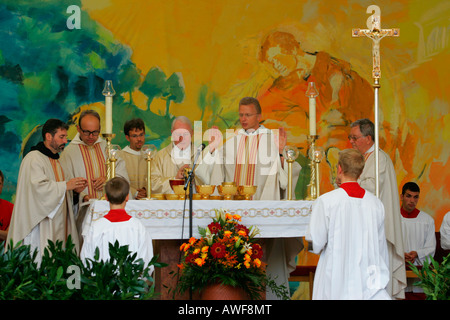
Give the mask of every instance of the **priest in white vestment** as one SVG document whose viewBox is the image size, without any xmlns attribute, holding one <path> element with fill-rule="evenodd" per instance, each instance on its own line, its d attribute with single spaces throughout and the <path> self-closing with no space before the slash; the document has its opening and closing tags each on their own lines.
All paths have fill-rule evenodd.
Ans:
<svg viewBox="0 0 450 320">
<path fill-rule="evenodd" d="M 340 151 L 337 173 L 340 187 L 321 196 L 313 204 L 310 223 L 305 239 L 312 243 L 312 251 L 320 256 L 314 279 L 313 300 L 389 300 L 390 297 L 386 289 L 389 281 L 388 255 L 387 244 L 384 229 L 384 208 L 382 202 L 371 193 L 364 189 L 356 182 L 364 167 L 364 158 L 359 151 L 351 149 Z"/>
<path fill-rule="evenodd" d="M 79 193 L 79 201 L 81 206 L 76 214 L 78 232 L 82 232 L 81 227 L 88 207 L 89 199 L 100 199 L 103 195 L 103 188 L 106 181 L 107 170 L 106 165 L 106 141 L 100 137 L 100 117 L 98 113 L 92 110 L 85 110 L 80 115 L 79 122 L 77 128 L 78 133 L 76 135 L 61 154 L 61 164 L 65 172 L 73 176 L 82 177 L 86 178 L 88 183 L 86 188 Z M 129 179 L 126 171 L 125 162 L 119 157 L 116 162 L 116 175 L 123 177 L 128 181 Z"/>
<path fill-rule="evenodd" d="M 152 161 L 151 170 L 151 181 L 152 193 L 167 194 L 174 193 L 170 185 L 170 179 L 185 179 L 185 169 L 192 169 L 196 155 L 196 150 L 194 150 L 192 141 L 193 131 L 191 120 L 184 116 L 178 116 L 173 120 L 171 129 L 172 135 L 171 137 L 172 141 L 169 145 L 159 151 Z M 203 181 L 195 174 L 193 189 L 195 194 L 195 185 L 202 185 Z"/>
<path fill-rule="evenodd" d="M 286 144 L 287 136 L 284 128 L 280 128 L 278 132 L 270 130 L 259 124 L 262 118 L 260 105 L 256 98 L 247 97 L 242 99 L 239 104 L 239 117 L 242 128 L 232 134 L 221 148 L 217 148 L 221 142 L 218 135 L 211 134 L 214 138 L 205 150 L 202 160 L 196 170 L 196 174 L 208 185 L 219 185 L 223 182 L 234 182 L 238 185 L 254 185 L 258 187 L 252 200 L 280 200 L 282 191 L 287 189 L 288 181 L 288 166 L 283 157 L 283 150 Z M 274 239 L 267 239 L 266 243 L 267 261 L 267 272 L 277 278 L 276 282 L 289 288 L 288 279 L 289 275 L 296 267 L 295 257 L 304 248 L 301 238 L 280 238 Z M 293 162 L 293 189 L 295 190 L 301 168 L 299 162 Z M 271 292 L 267 292 L 267 299 L 276 299 Z"/>
<path fill-rule="evenodd" d="M 130 190 L 132 198 L 137 200 L 142 199 L 147 197 L 146 187 L 147 181 L 147 163 L 145 156 L 142 152 L 142 148 L 145 142 L 145 125 L 142 119 L 137 118 L 127 121 L 124 125 L 124 133 L 129 145 L 118 152 L 118 157 L 124 160 L 127 172 L 130 182 Z"/>
<path fill-rule="evenodd" d="M 450 250 L 450 212 L 447 212 L 443 219 L 440 229 L 441 245 L 441 247 L 445 250 Z"/>
<path fill-rule="evenodd" d="M 388 291 L 393 299 L 405 299 L 404 290 L 406 286 L 406 275 L 403 244 L 399 194 L 399 190 L 394 166 L 390 158 L 381 148 L 379 151 L 379 197 L 383 204 L 385 209 L 385 230 L 389 253 L 389 264 L 391 279 L 388 287 Z M 349 139 L 354 149 L 358 150 L 364 155 L 366 160 L 364 169 L 358 181 L 363 188 L 375 194 L 375 171 L 374 136 L 375 132 L 374 125 L 369 119 L 360 119 L 351 124 Z"/>
<path fill-rule="evenodd" d="M 8 245 L 12 239 L 14 245 L 20 241 L 26 245 L 30 245 L 32 251 L 37 250 L 36 262 L 40 264 L 43 252 L 49 241 L 55 242 L 59 240 L 64 243 L 70 234 L 78 254 L 79 252 L 79 240 L 72 208 L 72 190 L 79 192 L 85 188 L 87 181 L 82 177 L 73 178 L 69 173 L 64 172 L 59 161 L 59 154 L 67 142 L 67 125 L 58 119 L 49 119 L 42 128 L 43 141 L 33 148 L 24 158 L 20 167 L 16 195 L 16 200 L 13 212 L 7 240 Z"/>
<path fill-rule="evenodd" d="M 427 259 L 429 263 L 431 258 L 433 258 L 436 250 L 436 240 L 434 219 L 428 214 L 416 208 L 419 199 L 420 189 L 416 183 L 412 182 L 407 182 L 402 188 L 401 200 L 402 204 L 401 208 L 403 241 L 405 253 L 405 260 L 408 267 L 410 262 L 417 266 L 421 266 Z M 423 293 L 423 289 L 412 284 L 418 279 L 407 279 L 407 286 L 404 292 Z"/>
</svg>

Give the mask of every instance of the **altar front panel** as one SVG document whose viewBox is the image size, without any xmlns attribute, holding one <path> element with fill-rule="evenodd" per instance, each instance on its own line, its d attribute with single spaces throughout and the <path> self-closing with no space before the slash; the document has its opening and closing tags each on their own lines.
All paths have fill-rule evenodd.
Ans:
<svg viewBox="0 0 450 320">
<path fill-rule="evenodd" d="M 215 209 L 224 209 L 233 214 L 239 214 L 242 218 L 242 223 L 248 227 L 255 225 L 260 229 L 259 238 L 288 238 L 304 236 L 309 225 L 312 201 L 303 201 L 299 200 L 289 201 L 263 201 L 253 200 L 249 201 L 219 200 L 193 200 L 193 236 L 199 238 L 198 227 L 206 227 L 215 215 Z M 189 203 L 181 200 L 131 200 L 127 202 L 125 210 L 132 216 L 138 218 L 151 234 L 154 240 L 185 239 L 189 238 Z M 109 203 L 104 200 L 98 200 L 91 203 L 83 224 L 83 235 L 87 232 L 92 223 L 109 212 Z"/>
</svg>

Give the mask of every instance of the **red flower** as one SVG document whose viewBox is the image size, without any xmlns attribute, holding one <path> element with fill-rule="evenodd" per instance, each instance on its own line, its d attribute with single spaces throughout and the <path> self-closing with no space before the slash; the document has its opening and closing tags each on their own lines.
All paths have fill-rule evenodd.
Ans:
<svg viewBox="0 0 450 320">
<path fill-rule="evenodd" d="M 252 245 L 252 250 L 251 248 L 252 253 L 251 258 L 254 259 L 260 259 L 262 257 L 263 253 L 262 247 L 258 244 L 257 243 Z"/>
<path fill-rule="evenodd" d="M 186 260 L 185 258 L 186 263 L 193 264 L 195 265 L 196 264 L 195 261 L 199 256 L 198 254 L 189 254 L 186 258 Z"/>
<path fill-rule="evenodd" d="M 211 247 L 210 252 L 211 250 L 211 253 L 214 258 L 223 258 L 226 254 L 226 247 L 222 244 L 218 243 L 214 243 Z"/>
<path fill-rule="evenodd" d="M 235 231 L 238 232 L 241 230 L 245 231 L 246 235 L 250 234 L 249 233 L 249 229 L 246 226 L 239 224 L 237 226 L 236 224 Z"/>
<path fill-rule="evenodd" d="M 221 228 L 221 227 L 220 223 L 216 222 L 214 222 L 210 224 L 209 223 L 208 227 L 212 234 L 217 234 Z"/>
</svg>

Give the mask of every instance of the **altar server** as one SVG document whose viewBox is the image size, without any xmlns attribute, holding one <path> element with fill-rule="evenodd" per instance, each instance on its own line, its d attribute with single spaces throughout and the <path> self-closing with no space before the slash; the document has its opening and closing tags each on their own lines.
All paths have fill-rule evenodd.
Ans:
<svg viewBox="0 0 450 320">
<path fill-rule="evenodd" d="M 405 255 L 405 260 L 408 266 L 408 262 L 421 266 L 428 259 L 433 258 L 436 248 L 435 226 L 433 218 L 427 213 L 416 208 L 420 194 L 420 188 L 415 182 L 408 182 L 403 185 L 401 197 L 402 230 Z M 405 291 L 406 295 L 411 292 L 414 293 L 423 293 L 423 289 L 412 284 L 418 279 L 408 279 L 408 285 Z"/>
<path fill-rule="evenodd" d="M 396 175 L 394 166 L 388 154 L 379 149 L 379 197 L 383 204 L 385 209 L 385 229 L 389 255 L 389 266 L 391 278 L 387 289 L 393 299 L 401 299 L 405 298 L 404 289 L 406 286 L 406 277 L 401 220 L 399 194 Z M 374 123 L 368 119 L 360 119 L 351 124 L 349 139 L 354 149 L 359 151 L 365 156 L 365 164 L 364 169 L 358 181 L 363 188 L 375 194 L 375 156 L 374 152 L 375 130 Z"/>
<path fill-rule="evenodd" d="M 94 222 L 84 240 L 80 256 L 83 261 L 88 258 L 94 259 L 96 248 L 99 248 L 99 260 L 106 261 L 110 258 L 109 251 L 109 243 L 114 244 L 117 240 L 120 246 L 128 245 L 129 251 L 137 254 L 137 259 L 141 258 L 147 266 L 153 257 L 153 249 L 151 236 L 141 222 L 136 218 L 129 215 L 125 210 L 126 204 L 129 199 L 129 184 L 124 178 L 116 177 L 107 182 L 105 186 L 106 199 L 110 202 L 110 210 L 105 216 Z M 153 265 L 150 270 L 153 271 Z"/>
<path fill-rule="evenodd" d="M 79 242 L 72 209 L 72 191 L 81 192 L 87 185 L 86 179 L 82 177 L 73 178 L 69 173 L 63 171 L 59 161 L 59 154 L 67 142 L 67 125 L 58 119 L 50 119 L 43 125 L 42 132 L 43 141 L 36 145 L 24 158 L 20 167 L 17 188 L 15 205 L 13 211 L 7 242 L 9 244 L 12 239 L 14 245 L 18 242 L 23 240 L 23 244 L 30 245 L 32 251 L 37 250 L 36 262 L 40 263 L 44 249 L 48 244 L 48 240 L 55 242 L 59 240 L 65 242 L 70 234 L 79 254 Z"/>
<path fill-rule="evenodd" d="M 312 242 L 313 252 L 320 255 L 314 280 L 313 299 L 318 300 L 354 300 L 391 299 L 386 288 L 389 281 L 388 255 L 387 244 L 384 229 L 384 208 L 382 202 L 371 193 L 362 188 L 357 182 L 357 180 L 364 168 L 364 158 L 359 151 L 351 149 L 347 149 L 340 152 L 339 156 L 337 174 L 341 183 L 339 188 L 320 196 L 313 204 L 310 223 L 306 237 L 307 241 Z"/>
</svg>

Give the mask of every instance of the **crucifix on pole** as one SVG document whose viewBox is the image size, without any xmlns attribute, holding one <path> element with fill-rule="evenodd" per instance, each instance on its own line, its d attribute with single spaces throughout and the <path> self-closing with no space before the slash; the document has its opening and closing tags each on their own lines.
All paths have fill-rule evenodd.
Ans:
<svg viewBox="0 0 450 320">
<path fill-rule="evenodd" d="M 387 29 L 381 29 L 381 11 L 379 7 L 375 5 L 371 5 L 367 9 L 366 13 L 370 13 L 374 12 L 367 20 L 367 25 L 368 29 L 360 29 L 356 28 L 352 30 L 352 37 L 367 37 L 373 40 L 372 51 L 373 64 L 372 75 L 374 82 L 373 86 L 374 90 L 374 103 L 375 123 L 374 121 L 375 129 L 375 145 L 374 149 L 375 159 L 375 193 L 378 198 L 379 195 L 379 151 L 378 113 L 378 97 L 380 86 L 379 80 L 381 78 L 380 40 L 387 36 L 397 37 L 401 34 L 399 28 Z"/>
</svg>

